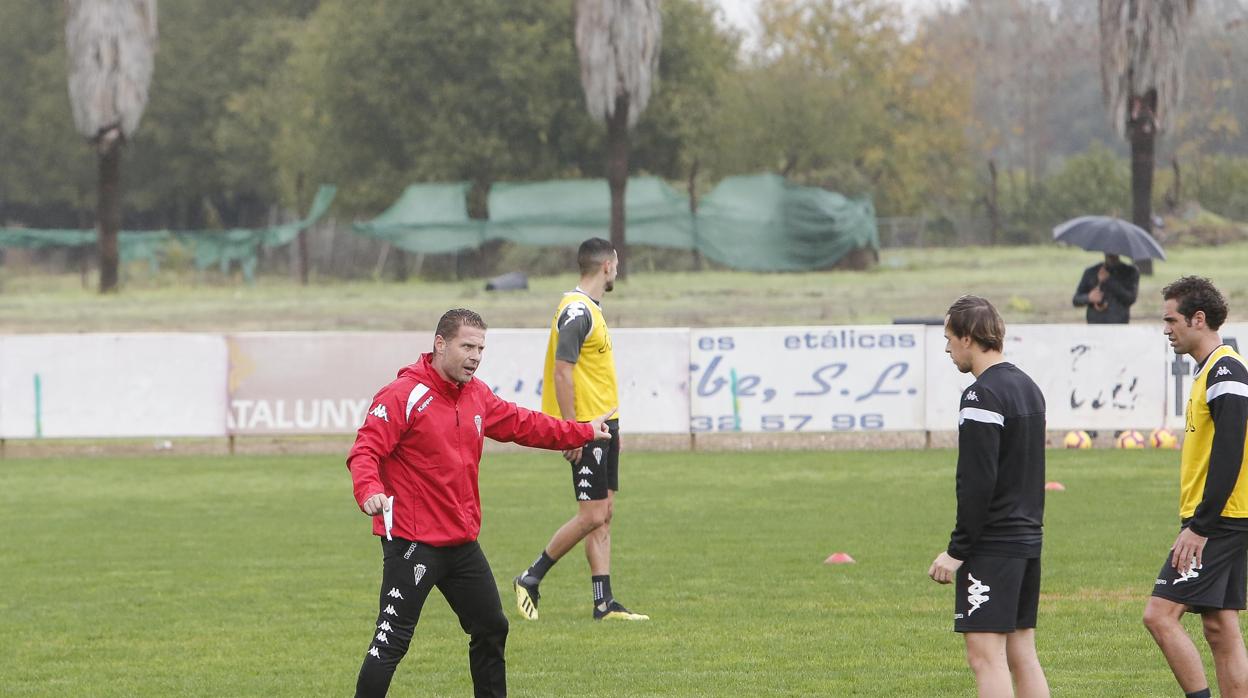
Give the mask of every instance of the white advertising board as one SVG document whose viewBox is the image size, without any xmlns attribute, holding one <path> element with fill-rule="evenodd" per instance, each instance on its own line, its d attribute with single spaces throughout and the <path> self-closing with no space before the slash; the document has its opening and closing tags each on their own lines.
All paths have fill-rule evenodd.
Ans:
<svg viewBox="0 0 1248 698">
<path fill-rule="evenodd" d="M 227 354 L 225 338 L 219 335 L 191 334 L 78 334 L 7 336 L 0 338 L 0 438 L 67 437 L 221 436 L 225 434 Z"/>
<path fill-rule="evenodd" d="M 242 333 L 230 336 L 230 433 L 244 435 L 352 433 L 360 426 L 375 392 L 395 377 L 401 368 L 418 360 L 421 353 L 432 350 L 432 332 L 292 333 Z M 686 433 L 688 420 L 688 329 L 652 330 L 612 330 L 621 396 L 621 427 L 632 433 Z M 477 376 L 502 398 L 532 409 L 540 409 L 547 330 L 496 329 L 487 331 L 485 353 Z"/>
<path fill-rule="evenodd" d="M 352 333 L 278 332 L 274 333 L 243 333 L 228 335 L 230 364 L 228 425 L 230 433 L 241 435 L 316 434 L 355 433 L 368 411 L 373 394 L 396 377 L 400 368 L 417 361 L 422 353 L 432 350 L 432 332 L 360 332 Z"/>
<path fill-rule="evenodd" d="M 874 326 L 758 328 L 718 328 L 692 331 L 690 338 L 690 430 L 695 433 L 722 431 L 756 432 L 918 430 L 924 427 L 924 330 L 923 326 L 888 325 Z"/>
<path fill-rule="evenodd" d="M 627 433 L 687 433 L 689 409 L 689 330 L 683 329 L 612 329 L 611 335 L 621 402 L 619 411 L 621 430 Z M 531 409 L 540 410 L 545 356 L 549 330 L 503 330 L 488 331 L 486 353 L 478 375 L 501 397 Z"/>
<path fill-rule="evenodd" d="M 1165 426 L 1177 432 L 1184 429 L 1186 403 L 1191 389 L 1192 376 L 1196 368 L 1195 362 L 1189 356 L 1176 356 L 1166 341 L 1162 339 L 1165 355 L 1165 367 L 1164 374 L 1166 394 L 1165 403 Z M 1248 323 L 1226 323 L 1219 330 L 1223 342 L 1234 347 L 1242 354 L 1248 350 Z M 1160 322 L 1156 331 L 1160 334 Z"/>
<path fill-rule="evenodd" d="M 1166 391 L 1164 378 L 1165 344 L 1158 325 L 1008 325 L 1004 351 L 1006 359 L 1031 376 L 1045 394 L 1049 429 L 1151 429 L 1161 423 Z M 956 429 L 960 392 L 974 380 L 970 374 L 960 374 L 944 352 L 943 326 L 927 327 L 927 429 L 935 431 Z"/>
</svg>

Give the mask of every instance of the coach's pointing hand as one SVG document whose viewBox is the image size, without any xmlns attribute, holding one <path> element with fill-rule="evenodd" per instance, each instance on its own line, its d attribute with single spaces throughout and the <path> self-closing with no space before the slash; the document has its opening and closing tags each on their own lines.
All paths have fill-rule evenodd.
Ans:
<svg viewBox="0 0 1248 698">
<path fill-rule="evenodd" d="M 608 440 L 612 437 L 606 422 L 614 417 L 619 408 L 614 408 L 599 418 L 589 421 L 594 428 L 595 436 L 593 440 Z"/>
<path fill-rule="evenodd" d="M 370 496 L 361 506 L 362 511 L 369 516 L 375 516 L 382 513 L 384 510 L 388 510 L 390 506 L 387 498 L 385 494 L 380 493 Z"/>
</svg>

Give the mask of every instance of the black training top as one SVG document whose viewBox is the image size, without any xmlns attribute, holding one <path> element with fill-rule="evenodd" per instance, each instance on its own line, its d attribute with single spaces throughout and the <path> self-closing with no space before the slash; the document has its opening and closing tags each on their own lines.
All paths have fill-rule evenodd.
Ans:
<svg viewBox="0 0 1248 698">
<path fill-rule="evenodd" d="M 973 555 L 1031 558 L 1040 556 L 1045 488 L 1045 398 L 1035 382 L 1011 363 L 999 363 L 988 368 L 963 392 L 959 415 L 959 453 L 956 478 L 957 520 L 947 551 L 954 558 L 964 560 Z"/>
</svg>

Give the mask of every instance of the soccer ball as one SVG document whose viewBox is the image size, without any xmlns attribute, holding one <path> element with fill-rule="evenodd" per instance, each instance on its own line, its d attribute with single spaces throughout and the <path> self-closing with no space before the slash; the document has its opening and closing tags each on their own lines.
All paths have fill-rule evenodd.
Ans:
<svg viewBox="0 0 1248 698">
<path fill-rule="evenodd" d="M 1140 432 L 1133 430 L 1127 430 L 1122 432 L 1117 436 L 1116 443 L 1116 447 L 1122 449 L 1140 449 L 1145 448 L 1147 444 L 1143 436 Z"/>
<path fill-rule="evenodd" d="M 1174 449 L 1178 447 L 1178 440 L 1175 434 L 1171 431 L 1163 427 L 1153 430 L 1150 434 L 1149 439 L 1149 443 L 1151 447 L 1159 449 Z"/>
<path fill-rule="evenodd" d="M 1067 432 L 1063 440 L 1063 444 L 1065 448 L 1076 449 L 1089 449 L 1092 445 L 1092 440 L 1090 436 L 1086 431 L 1077 430 Z"/>
</svg>

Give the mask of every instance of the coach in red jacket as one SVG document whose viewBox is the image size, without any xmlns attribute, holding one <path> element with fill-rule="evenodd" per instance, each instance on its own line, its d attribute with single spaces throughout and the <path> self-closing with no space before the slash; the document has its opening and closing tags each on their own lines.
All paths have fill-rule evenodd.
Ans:
<svg viewBox="0 0 1248 698">
<path fill-rule="evenodd" d="M 574 449 L 594 440 L 611 438 L 604 423 L 611 414 L 587 423 L 559 420 L 500 399 L 475 375 L 484 351 L 486 324 L 476 312 L 458 308 L 443 315 L 437 327 L 433 351 L 400 371 L 397 378 L 378 392 L 347 460 L 356 499 L 364 513 L 374 517 L 373 532 L 382 537 L 383 572 L 377 625 L 358 678 L 356 696 L 385 696 L 397 665 L 406 652 L 426 598 L 433 587 L 438 587 L 470 636 L 469 657 L 475 696 L 506 696 L 504 652 L 508 627 L 492 572 L 477 541 L 481 520 L 478 472 L 484 437 L 554 450 Z"/>
</svg>

